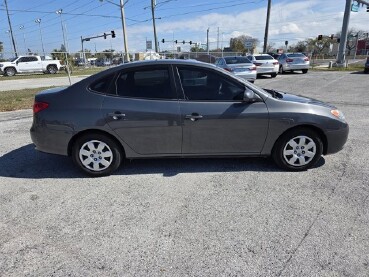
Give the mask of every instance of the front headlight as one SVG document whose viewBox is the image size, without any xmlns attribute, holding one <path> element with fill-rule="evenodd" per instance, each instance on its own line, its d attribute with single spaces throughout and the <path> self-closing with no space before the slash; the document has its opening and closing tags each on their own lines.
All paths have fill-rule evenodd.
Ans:
<svg viewBox="0 0 369 277">
<path fill-rule="evenodd" d="M 331 114 L 339 119 L 343 121 L 345 121 L 345 117 L 343 113 L 343 112 L 340 111 L 336 109 L 335 110 L 331 110 Z"/>
<path fill-rule="evenodd" d="M 3 64 L 0 64 L 0 67 L 3 67 Z"/>
</svg>

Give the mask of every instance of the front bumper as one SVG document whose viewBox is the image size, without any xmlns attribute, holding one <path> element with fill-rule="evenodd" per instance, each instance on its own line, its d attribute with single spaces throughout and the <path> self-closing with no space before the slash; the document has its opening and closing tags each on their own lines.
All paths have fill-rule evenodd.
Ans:
<svg viewBox="0 0 369 277">
<path fill-rule="evenodd" d="M 349 127 L 347 123 L 341 123 L 343 124 L 341 128 L 336 130 L 327 131 L 326 133 L 327 141 L 327 148 L 324 154 L 332 154 L 336 153 L 341 150 L 342 150 L 348 138 L 349 131 Z"/>
</svg>

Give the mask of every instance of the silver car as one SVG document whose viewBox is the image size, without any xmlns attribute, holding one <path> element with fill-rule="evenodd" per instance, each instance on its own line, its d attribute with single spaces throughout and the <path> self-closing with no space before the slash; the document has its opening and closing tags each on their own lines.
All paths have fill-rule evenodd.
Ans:
<svg viewBox="0 0 369 277">
<path fill-rule="evenodd" d="M 279 73 L 283 73 L 287 71 L 292 71 L 290 72 L 297 71 L 302 71 L 303 74 L 307 73 L 309 68 L 310 68 L 310 62 L 308 57 L 301 53 L 284 53 L 279 57 L 278 61 L 280 65 L 279 66 Z"/>
<path fill-rule="evenodd" d="M 30 133 L 37 150 L 49 153 L 71 156 L 76 165 L 84 172 L 93 176 L 109 175 L 119 167 L 123 159 L 162 157 L 187 157 L 272 156 L 277 165 L 284 169 L 299 171 L 310 168 L 324 155 L 334 153 L 342 149 L 348 137 L 348 125 L 342 113 L 333 106 L 319 101 L 278 91 L 262 89 L 228 72 L 213 65 L 195 61 L 177 60 L 157 60 L 124 64 L 98 73 L 66 88 L 54 88 L 40 92 L 35 96 L 33 122 Z"/>
<path fill-rule="evenodd" d="M 239 77 L 249 81 L 253 83 L 256 80 L 257 74 L 256 66 L 246 57 L 240 56 L 232 56 L 227 57 L 223 57 L 219 58 L 215 61 L 215 65 L 228 71 Z"/>
<path fill-rule="evenodd" d="M 255 65 L 257 70 L 257 74 L 258 76 L 263 75 L 270 75 L 273 79 L 277 76 L 279 69 L 279 62 L 272 57 L 271 55 L 267 54 L 255 54 L 253 55 L 248 55 L 247 58 L 249 58 Z"/>
</svg>

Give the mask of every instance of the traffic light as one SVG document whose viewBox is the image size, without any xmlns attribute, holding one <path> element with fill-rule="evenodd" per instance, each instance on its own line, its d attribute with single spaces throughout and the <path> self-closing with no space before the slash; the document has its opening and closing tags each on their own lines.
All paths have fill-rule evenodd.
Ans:
<svg viewBox="0 0 369 277">
<path fill-rule="evenodd" d="M 322 40 L 323 39 L 323 35 L 318 35 L 318 40 Z"/>
<path fill-rule="evenodd" d="M 333 40 L 334 36 L 334 34 L 331 34 L 330 39 Z"/>
<path fill-rule="evenodd" d="M 340 38 L 337 38 L 337 43 L 340 43 Z"/>
<path fill-rule="evenodd" d="M 173 41 L 177 44 L 178 42 L 178 40 Z"/>
<path fill-rule="evenodd" d="M 164 43 L 165 43 L 165 39 L 162 39 L 161 42 Z"/>
<path fill-rule="evenodd" d="M 107 37 L 107 34 L 105 32 L 104 34 L 104 39 L 108 38 Z"/>
<path fill-rule="evenodd" d="M 115 38 L 116 37 L 115 33 L 116 32 L 112 30 L 111 33 L 112 38 Z"/>
<path fill-rule="evenodd" d="M 367 6 L 366 12 L 369 12 L 369 6 Z"/>
<path fill-rule="evenodd" d="M 285 43 L 286 47 L 288 45 L 288 41 L 286 39 Z"/>
<path fill-rule="evenodd" d="M 182 43 L 185 44 L 185 40 L 183 40 Z"/>
<path fill-rule="evenodd" d="M 189 44 L 192 45 L 192 41 L 189 41 Z"/>
</svg>

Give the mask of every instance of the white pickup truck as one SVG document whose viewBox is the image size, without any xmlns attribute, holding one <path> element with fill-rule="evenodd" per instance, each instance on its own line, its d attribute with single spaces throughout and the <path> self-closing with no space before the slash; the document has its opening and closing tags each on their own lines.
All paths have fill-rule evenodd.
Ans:
<svg viewBox="0 0 369 277">
<path fill-rule="evenodd" d="M 44 59 L 39 56 L 18 56 L 20 57 L 14 58 L 7 62 L 0 62 L 0 74 L 7 76 L 13 76 L 18 73 L 25 73 L 42 72 L 46 73 L 53 74 L 57 73 L 60 69 L 61 65 L 59 60 L 54 60 Z"/>
</svg>

